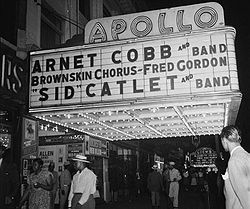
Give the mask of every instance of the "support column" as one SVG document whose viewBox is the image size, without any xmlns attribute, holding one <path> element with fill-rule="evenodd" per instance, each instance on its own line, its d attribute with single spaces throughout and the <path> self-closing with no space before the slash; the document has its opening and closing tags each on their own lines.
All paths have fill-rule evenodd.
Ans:
<svg viewBox="0 0 250 209">
<path fill-rule="evenodd" d="M 220 144 L 219 139 L 220 141 L 219 136 L 217 133 L 215 136 L 215 140 L 216 152 L 219 157 L 220 153 Z"/>
<path fill-rule="evenodd" d="M 103 159 L 103 180 L 104 196 L 104 200 L 105 202 L 109 202 L 111 198 L 110 191 L 109 179 L 108 176 L 109 176 L 108 173 L 108 159 L 104 158 Z"/>
<path fill-rule="evenodd" d="M 136 168 L 138 169 L 136 170 L 140 170 L 140 162 L 139 164 L 140 160 L 140 144 L 139 140 L 137 146 L 136 150 L 137 164 Z"/>
</svg>

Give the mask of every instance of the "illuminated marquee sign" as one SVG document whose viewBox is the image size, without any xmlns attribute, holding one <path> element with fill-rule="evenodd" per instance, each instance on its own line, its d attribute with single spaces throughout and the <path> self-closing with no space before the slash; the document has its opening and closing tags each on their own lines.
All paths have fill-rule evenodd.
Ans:
<svg viewBox="0 0 250 209">
<path fill-rule="evenodd" d="M 201 93 L 224 92 L 230 92 L 239 89 L 238 84 L 234 44 L 234 37 L 235 33 L 233 28 L 226 28 L 225 30 L 203 33 L 199 35 L 195 35 L 176 38 L 167 38 L 159 40 L 143 41 L 125 44 L 118 44 L 110 46 L 94 47 L 89 46 L 89 48 L 80 47 L 73 50 L 52 52 L 47 54 L 39 53 L 31 55 L 31 80 L 30 107 L 44 107 L 62 105 L 71 105 L 101 102 L 120 101 L 135 99 L 142 99 L 183 95 L 193 95 Z"/>
<path fill-rule="evenodd" d="M 107 18 L 95 19 L 88 22 L 85 28 L 85 43 L 97 43 L 111 41 L 134 38 L 139 38 L 148 36 L 165 35 L 170 35 L 182 32 L 189 32 L 203 29 L 207 29 L 225 26 L 223 8 L 218 3 L 212 2 L 206 3 L 172 8 L 132 14 L 109 17 Z"/>
<path fill-rule="evenodd" d="M 190 154 L 190 156 L 191 160 L 190 165 L 194 167 L 215 167 L 215 162 L 217 157 L 217 153 L 211 148 L 207 147 L 204 147 L 200 148 L 194 152 Z"/>
<path fill-rule="evenodd" d="M 105 157 L 109 157 L 109 151 L 108 142 L 105 140 L 98 139 L 91 137 L 87 135 L 85 135 L 85 154 L 88 155 L 92 155 Z"/>
</svg>

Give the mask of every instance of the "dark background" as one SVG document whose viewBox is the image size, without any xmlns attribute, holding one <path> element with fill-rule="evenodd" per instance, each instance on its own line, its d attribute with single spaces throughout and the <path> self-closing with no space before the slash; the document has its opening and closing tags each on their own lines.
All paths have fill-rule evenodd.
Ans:
<svg viewBox="0 0 250 209">
<path fill-rule="evenodd" d="M 242 94 L 242 99 L 236 123 L 237 126 L 241 129 L 243 141 L 242 140 L 242 145 L 246 150 L 250 151 L 250 139 L 249 141 L 250 133 L 250 27 L 250 7 L 248 3 L 244 1 L 222 0 L 218 1 L 213 1 L 219 3 L 223 7 L 224 11 L 225 25 L 234 27 L 236 30 L 236 37 L 235 41 L 236 55 L 238 74 L 240 90 Z M 198 0 L 145 0 L 150 10 L 154 10 L 174 7 L 191 5 L 201 3 L 211 2 L 212 1 Z"/>
<path fill-rule="evenodd" d="M 250 4 L 246 1 L 218 0 L 214 2 L 218 2 L 224 9 L 225 23 L 228 26 L 233 26 L 236 30 L 236 37 L 235 41 L 236 55 L 238 74 L 240 89 L 242 96 L 241 106 L 240 107 L 236 124 L 240 128 L 242 132 L 243 140 L 242 144 L 244 148 L 248 151 L 250 151 L 250 79 L 250 32 L 249 28 L 250 24 Z M 15 45 L 16 43 L 16 27 L 23 29 L 25 28 L 25 19 L 23 21 L 25 10 L 18 11 L 18 7 L 26 8 L 26 0 L 19 0 L 17 5 L 15 0 L 11 0 L 7 1 L 1 0 L 0 3 L 0 32 L 1 36 L 9 41 Z M 201 3 L 210 2 L 205 0 L 144 0 L 148 7 L 145 7 L 145 11 L 161 9 L 182 6 L 184 6 Z M 139 4 L 138 12 L 143 11 Z M 6 8 L 12 8 L 12 11 L 6 11 Z"/>
</svg>

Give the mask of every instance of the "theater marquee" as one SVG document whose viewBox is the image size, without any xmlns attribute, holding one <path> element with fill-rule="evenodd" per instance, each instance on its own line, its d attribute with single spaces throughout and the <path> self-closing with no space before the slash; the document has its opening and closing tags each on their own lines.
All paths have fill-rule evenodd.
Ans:
<svg viewBox="0 0 250 209">
<path fill-rule="evenodd" d="M 235 32 L 233 28 L 227 28 L 222 30 L 205 32 L 190 36 L 171 38 L 154 39 L 123 44 L 116 42 L 111 45 L 107 46 L 96 47 L 96 45 L 84 47 L 79 47 L 73 50 L 70 49 L 62 51 L 55 51 L 47 53 L 34 53 L 31 57 L 31 84 L 30 107 L 36 107 L 76 104 L 80 104 L 96 102 L 119 101 L 134 99 L 138 98 L 142 99 L 183 95 L 193 95 L 201 93 L 224 92 L 228 92 L 239 89 L 238 84 L 236 65 L 234 43 Z"/>
<path fill-rule="evenodd" d="M 225 26 L 223 8 L 218 3 L 214 2 L 205 3 L 171 8 L 130 14 L 90 20 L 85 27 L 85 43 L 98 43 L 112 41 L 135 38 L 150 37 L 160 35 L 175 35 L 179 33 L 186 33 L 194 31 L 198 31 L 204 29 L 209 29 L 221 27 Z"/>
<path fill-rule="evenodd" d="M 225 26 L 223 10 L 220 4 L 213 2 L 125 15 L 90 20 L 85 28 L 85 45 L 65 48 L 31 52 L 30 63 L 30 113 L 41 121 L 45 127 L 49 123 L 55 127 L 59 125 L 67 130 L 70 128 L 94 138 L 109 140 L 121 140 L 163 138 L 173 137 L 211 135 L 219 134 L 224 126 L 235 123 L 242 96 L 239 89 L 234 45 L 235 33 L 235 28 Z M 94 153 L 101 153 L 95 148 L 88 151 Z"/>
</svg>

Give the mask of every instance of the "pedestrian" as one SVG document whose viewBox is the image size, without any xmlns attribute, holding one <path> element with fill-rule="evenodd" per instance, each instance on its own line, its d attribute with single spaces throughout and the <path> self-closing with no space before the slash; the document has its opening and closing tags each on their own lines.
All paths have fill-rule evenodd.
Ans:
<svg viewBox="0 0 250 209">
<path fill-rule="evenodd" d="M 240 130 L 234 125 L 230 125 L 223 128 L 221 132 L 221 139 L 222 145 L 226 152 L 230 152 L 230 157 L 228 163 L 228 167 L 227 167 L 225 175 L 223 175 L 224 183 L 224 189 L 226 201 L 226 209 L 249 209 L 250 207 L 250 154 L 242 148 L 241 143 L 242 139 L 241 138 Z"/>
<path fill-rule="evenodd" d="M 6 147 L 1 144 L 0 145 L 0 208 L 7 209 L 12 209 L 16 208 L 17 202 L 18 194 L 20 183 L 19 174 L 16 166 L 11 160 L 11 151 L 10 149 L 6 149 Z"/>
<path fill-rule="evenodd" d="M 142 184 L 141 179 L 142 181 L 141 176 L 139 169 L 137 169 L 136 172 L 135 179 L 136 177 L 135 181 L 136 189 L 136 196 L 140 195 L 141 193 L 141 182 Z"/>
<path fill-rule="evenodd" d="M 190 178 L 189 171 L 186 169 L 184 169 L 182 174 L 183 176 L 183 187 L 185 192 L 188 192 L 190 187 Z"/>
<path fill-rule="evenodd" d="M 118 185 L 119 179 L 119 168 L 118 170 L 117 166 L 113 166 L 110 170 L 110 174 L 109 172 L 110 178 L 109 177 L 110 181 L 110 185 L 111 195 L 111 200 L 115 202 L 119 201 L 118 200 L 118 196 L 119 184 Z"/>
<path fill-rule="evenodd" d="M 224 187 L 224 181 L 222 177 L 222 175 L 225 175 L 229 157 L 225 152 L 224 155 L 221 151 L 220 153 L 217 157 L 215 161 L 216 167 L 218 168 L 217 181 L 218 192 L 217 199 L 218 209 L 224 209 L 225 207 L 225 202 Z"/>
<path fill-rule="evenodd" d="M 182 178 L 179 171 L 175 168 L 174 169 L 175 163 L 176 162 L 169 162 L 169 173 L 170 181 L 169 194 L 169 198 L 171 199 L 174 208 L 178 208 L 178 204 L 179 188 L 179 182 Z"/>
<path fill-rule="evenodd" d="M 169 174 L 169 168 L 168 164 L 165 164 L 164 168 L 165 166 L 163 173 L 163 178 L 164 190 L 167 197 L 169 196 L 169 181 L 170 183 Z"/>
<path fill-rule="evenodd" d="M 164 189 L 163 186 L 162 177 L 160 173 L 159 173 L 157 169 L 158 169 L 157 165 L 153 165 L 152 169 L 154 170 L 150 173 L 149 173 L 147 181 L 147 186 L 151 194 L 151 199 L 152 207 L 153 209 L 158 208 L 160 208 L 160 192 Z"/>
<path fill-rule="evenodd" d="M 204 186 L 205 182 L 204 173 L 202 169 L 200 168 L 198 171 L 197 175 L 197 179 L 198 191 L 203 192 L 204 190 Z"/>
<path fill-rule="evenodd" d="M 198 187 L 197 189 L 198 185 L 198 179 L 197 181 L 198 177 L 198 174 L 196 170 L 194 169 L 192 169 L 191 172 L 190 176 L 191 175 L 190 187 L 192 192 L 197 192 L 198 191 Z"/>
<path fill-rule="evenodd" d="M 71 209 L 95 209 L 95 200 L 93 196 L 93 195 L 96 191 L 96 175 L 89 169 L 85 166 L 91 162 L 87 160 L 87 157 L 81 154 L 77 154 L 73 160 L 76 161 L 77 173 L 73 176 L 73 180 L 72 180 L 70 192 L 69 197 L 69 207 L 71 207 Z"/>
<path fill-rule="evenodd" d="M 128 194 L 128 198 L 129 202 L 132 202 L 136 196 L 136 173 L 130 170 L 128 171 L 127 180 Z"/>
<path fill-rule="evenodd" d="M 51 209 L 51 197 L 50 192 L 52 191 L 53 187 L 52 178 L 53 178 L 52 174 L 48 171 L 44 170 L 42 170 L 43 163 L 42 159 L 38 158 L 37 158 L 33 160 L 33 166 L 32 164 L 33 169 L 33 173 L 31 173 L 27 180 L 28 186 L 25 191 L 21 199 L 19 206 L 20 207 L 22 206 L 24 202 L 28 200 L 29 205 L 28 208 L 31 209 Z"/>
<path fill-rule="evenodd" d="M 59 195 L 60 205 L 60 209 L 66 209 L 68 205 L 68 197 L 70 189 L 71 179 L 71 174 L 69 170 L 70 162 L 66 161 L 64 164 L 64 169 L 61 174 L 59 179 L 60 181 L 59 186 L 60 190 Z"/>
<path fill-rule="evenodd" d="M 59 181 L 58 172 L 54 170 L 55 168 L 55 164 L 52 160 L 49 164 L 48 169 L 48 171 L 52 173 L 53 177 L 52 180 L 53 188 L 51 192 L 51 208 L 54 209 L 54 207 L 56 196 L 59 186 Z"/>
</svg>

